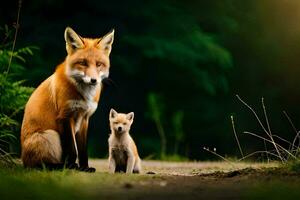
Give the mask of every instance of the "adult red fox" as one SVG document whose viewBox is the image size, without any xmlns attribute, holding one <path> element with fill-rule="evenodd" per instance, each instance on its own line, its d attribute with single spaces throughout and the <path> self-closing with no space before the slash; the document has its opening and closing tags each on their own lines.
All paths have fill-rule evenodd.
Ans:
<svg viewBox="0 0 300 200">
<path fill-rule="evenodd" d="M 79 163 L 79 169 L 85 171 L 94 172 L 96 168 L 90 168 L 88 164 L 87 141 L 87 134 L 89 118 L 95 111 L 97 107 L 102 87 L 102 80 L 109 75 L 110 62 L 109 57 L 111 50 L 114 37 L 114 30 L 100 38 L 93 39 L 80 37 L 72 28 L 66 27 L 64 36 L 66 43 L 67 56 L 64 62 L 58 65 L 54 73 L 38 86 L 29 99 L 26 105 L 21 130 L 21 143 L 22 153 L 21 158 L 25 167 L 35 168 L 44 166 L 58 168 L 65 166 L 71 168 L 78 168 L 76 160 L 78 157 Z"/>
</svg>

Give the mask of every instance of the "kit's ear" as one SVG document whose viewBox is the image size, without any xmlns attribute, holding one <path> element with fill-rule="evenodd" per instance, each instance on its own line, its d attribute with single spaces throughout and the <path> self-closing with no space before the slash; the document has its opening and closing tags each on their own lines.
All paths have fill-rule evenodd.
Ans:
<svg viewBox="0 0 300 200">
<path fill-rule="evenodd" d="M 97 43 L 98 48 L 102 48 L 105 53 L 109 56 L 110 52 L 111 52 L 112 46 L 114 39 L 114 29 L 111 30 L 111 31 L 101 38 L 99 40 L 98 45 Z"/>
<path fill-rule="evenodd" d="M 115 118 L 115 117 L 117 114 L 117 112 L 112 108 L 110 111 L 109 117 L 110 119 Z"/>
<path fill-rule="evenodd" d="M 126 117 L 127 117 L 128 120 L 132 122 L 134 118 L 134 112 L 129 112 L 131 113 L 128 113 Z"/>
<path fill-rule="evenodd" d="M 68 54 L 70 54 L 74 52 L 76 50 L 84 47 L 84 43 L 82 39 L 72 28 L 68 27 L 65 30 L 64 36 L 66 43 L 66 49 Z"/>
</svg>

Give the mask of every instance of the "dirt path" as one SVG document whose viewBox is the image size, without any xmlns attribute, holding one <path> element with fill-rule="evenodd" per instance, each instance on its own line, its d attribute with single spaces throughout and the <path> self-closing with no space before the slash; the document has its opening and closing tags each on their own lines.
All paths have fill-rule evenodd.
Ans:
<svg viewBox="0 0 300 200">
<path fill-rule="evenodd" d="M 170 176 L 171 175 L 192 176 L 202 174 L 208 174 L 213 173 L 217 171 L 222 172 L 229 172 L 235 170 L 239 170 L 247 168 L 259 169 L 264 168 L 270 168 L 279 166 L 277 163 L 265 163 L 241 162 L 237 163 L 217 162 L 176 162 L 158 161 L 154 161 L 142 161 L 143 169 L 143 173 L 141 174 L 145 174 L 148 172 L 153 172 L 160 175 Z M 90 165 L 96 168 L 98 172 L 108 172 L 108 161 L 103 159 L 90 159 Z"/>
<path fill-rule="evenodd" d="M 150 161 L 143 161 L 143 167 L 144 169 L 142 174 L 112 174 L 108 173 L 108 165 L 107 160 L 94 159 L 90 161 L 90 166 L 96 167 L 96 173 L 90 173 L 80 172 L 73 170 L 62 170 L 54 171 L 25 169 L 21 166 L 14 168 L 0 168 L 0 200 L 23 199 L 38 199 L 49 200 L 54 198 L 57 200 L 95 200 L 106 199 L 113 200 L 117 199 L 142 200 L 154 200 L 200 199 L 277 199 L 300 199 L 300 173 L 296 173 L 281 167 L 275 163 L 263 164 L 265 163 L 233 163 L 233 164 L 222 162 L 172 162 Z"/>
<path fill-rule="evenodd" d="M 101 195 L 110 199 L 116 199 L 120 198 L 131 199 L 163 199 L 167 198 L 178 199 L 249 199 L 258 197 L 262 198 L 266 195 L 270 197 L 269 193 L 275 194 L 276 200 L 276 192 L 272 193 L 274 185 L 284 186 L 291 190 L 295 187 L 300 187 L 300 178 L 299 174 L 286 174 L 279 171 L 275 172 L 279 164 L 273 163 L 266 164 L 258 163 L 246 163 L 230 164 L 222 162 L 173 162 L 143 161 L 144 170 L 142 175 L 133 175 L 129 177 L 124 174 L 114 175 L 113 186 L 102 185 L 101 191 Z M 107 172 L 107 160 L 92 160 L 90 165 L 96 167 L 98 173 Z M 295 196 L 300 195 L 299 191 Z M 261 187 L 266 189 L 261 191 Z M 286 195 L 285 199 L 289 199 Z"/>
</svg>

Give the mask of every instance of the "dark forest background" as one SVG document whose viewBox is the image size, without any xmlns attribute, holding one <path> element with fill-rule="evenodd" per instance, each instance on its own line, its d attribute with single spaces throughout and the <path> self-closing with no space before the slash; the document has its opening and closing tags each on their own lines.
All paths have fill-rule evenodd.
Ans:
<svg viewBox="0 0 300 200">
<path fill-rule="evenodd" d="M 202 149 L 204 147 L 217 148 L 218 153 L 236 157 L 239 153 L 231 126 L 230 115 L 234 116 L 241 144 L 246 153 L 265 148 L 263 142 L 241 133 L 246 130 L 262 133 L 252 114 L 234 97 L 238 94 L 262 114 L 260 99 L 264 96 L 273 132 L 289 140 L 294 137 L 294 132 L 281 111 L 286 110 L 296 126 L 300 123 L 299 91 L 300 57 L 300 0 L 217 0 L 209 1 L 191 0 L 187 1 L 179 0 L 125 1 L 117 0 L 105 1 L 95 0 L 77 1 L 37 0 L 26 0 L 21 3 L 20 26 L 16 44 L 17 48 L 33 45 L 39 49 L 33 49 L 34 56 L 26 56 L 26 62 L 21 62 L 26 68 L 18 78 L 24 80 L 27 86 L 36 87 L 47 77 L 53 73 L 57 65 L 64 60 L 66 53 L 63 34 L 66 27 L 70 26 L 83 37 L 100 37 L 114 27 L 115 37 L 111 57 L 111 69 L 110 78 L 116 83 L 116 87 L 105 86 L 97 112 L 92 116 L 89 129 L 89 151 L 91 157 L 103 157 L 107 155 L 107 140 L 109 132 L 108 113 L 111 107 L 120 112 L 135 112 L 135 118 L 131 133 L 137 144 L 142 158 L 160 158 L 162 134 L 166 136 L 166 147 L 164 155 L 177 155 L 191 159 L 212 159 L 212 155 Z M 0 13 L 0 25 L 12 27 L 16 20 L 18 1 L 1 2 Z M 19 152 L 19 142 L 15 140 L 12 146 L 14 151 Z M 18 129 L 15 133 L 18 139 Z M 18 120 L 22 119 L 21 113 Z"/>
</svg>

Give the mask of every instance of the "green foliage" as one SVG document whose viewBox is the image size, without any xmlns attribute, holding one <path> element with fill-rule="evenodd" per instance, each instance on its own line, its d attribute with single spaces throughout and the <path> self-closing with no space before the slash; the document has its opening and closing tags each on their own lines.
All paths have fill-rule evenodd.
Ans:
<svg viewBox="0 0 300 200">
<path fill-rule="evenodd" d="M 290 161 L 284 164 L 284 168 L 285 166 L 289 171 L 293 172 L 300 173 L 300 161 L 298 160 L 296 161 Z"/>
<path fill-rule="evenodd" d="M 175 141 L 174 154 L 178 154 L 178 150 L 180 142 L 182 142 L 184 138 L 185 133 L 184 135 L 183 124 L 184 115 L 183 111 L 178 111 L 174 113 L 172 117 L 172 122 L 174 131 Z"/>
<path fill-rule="evenodd" d="M 143 21 L 143 29 L 138 32 L 138 34 L 133 34 L 124 36 L 123 40 L 135 49 L 140 58 L 138 62 L 134 56 L 134 62 L 122 66 L 132 70 L 133 65 L 135 73 L 139 72 L 139 67 L 149 68 L 155 75 L 159 81 L 171 82 L 174 87 L 186 87 L 180 80 L 185 77 L 189 77 L 185 81 L 187 86 L 203 90 L 211 95 L 216 95 L 218 91 L 228 91 L 228 87 L 227 80 L 224 73 L 228 69 L 232 67 L 232 57 L 228 50 L 227 50 L 219 44 L 214 35 L 204 32 L 196 21 L 194 17 L 177 5 L 168 1 L 155 1 L 145 5 L 148 8 L 147 11 L 137 11 L 132 15 L 140 17 L 138 18 Z M 160 66 L 159 71 L 156 71 L 158 66 Z M 167 77 L 175 76 L 172 78 L 166 78 Z"/>
<path fill-rule="evenodd" d="M 22 86 L 23 81 L 13 81 L 10 76 L 6 76 L 4 72 L 3 74 L 0 74 L 0 114 L 0 135 L 9 134 L 13 134 L 15 130 L 15 129 L 19 124 L 20 123 L 15 120 L 16 115 L 20 113 L 24 108 L 24 106 L 27 101 L 30 94 L 32 93 L 33 89 L 28 87 Z"/>
<path fill-rule="evenodd" d="M 148 96 L 148 116 L 153 120 L 155 124 L 160 137 L 161 145 L 160 157 L 162 158 L 166 155 L 167 141 L 167 140 L 164 128 L 163 127 L 163 121 L 164 107 L 164 103 L 162 99 L 158 94 L 154 93 L 150 93 Z"/>
<path fill-rule="evenodd" d="M 19 115 L 22 111 L 29 97 L 34 88 L 23 86 L 24 81 L 19 81 L 18 78 L 26 68 L 22 65 L 25 63 L 25 56 L 30 55 L 34 55 L 32 51 L 35 47 L 30 47 L 20 48 L 14 51 L 11 50 L 11 43 L 7 42 L 1 46 L 0 53 L 0 143 L 1 155 L 5 154 L 7 153 L 3 150 L 9 143 L 10 139 L 15 139 L 20 125 L 20 117 Z M 5 31 L 4 36 L 5 36 L 4 41 L 8 39 L 11 32 L 6 25 L 5 28 L 1 29 Z M 1 156 L 1 158 L 7 158 L 7 156 L 5 157 Z"/>
<path fill-rule="evenodd" d="M 161 147 L 160 154 L 160 159 L 174 161 L 185 160 L 186 158 L 179 155 L 178 152 L 179 144 L 183 141 L 185 134 L 183 128 L 183 121 L 184 115 L 183 111 L 177 111 L 169 117 L 166 116 L 165 110 L 167 107 L 162 97 L 155 93 L 150 93 L 148 96 L 148 109 L 147 116 L 155 123 L 157 131 L 160 137 L 160 143 Z M 167 142 L 173 137 L 175 138 L 174 145 L 174 153 L 171 155 L 167 154 Z M 165 129 L 164 126 L 169 123 L 172 125 L 173 129 Z"/>
<path fill-rule="evenodd" d="M 147 113 L 150 118 L 155 121 L 162 121 L 164 110 L 165 104 L 164 106 L 163 100 L 161 96 L 155 93 L 149 93 L 148 96 L 148 100 L 149 112 Z"/>
</svg>

